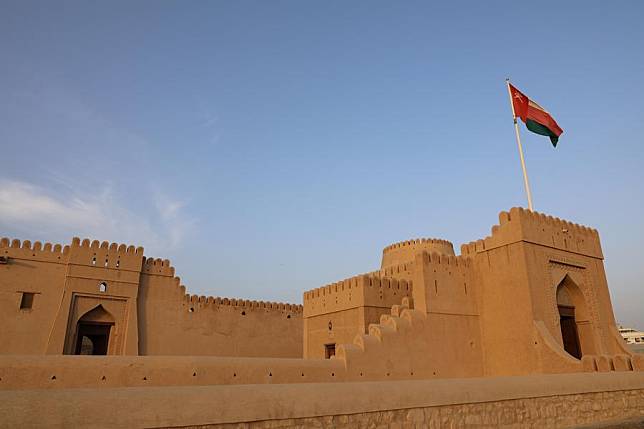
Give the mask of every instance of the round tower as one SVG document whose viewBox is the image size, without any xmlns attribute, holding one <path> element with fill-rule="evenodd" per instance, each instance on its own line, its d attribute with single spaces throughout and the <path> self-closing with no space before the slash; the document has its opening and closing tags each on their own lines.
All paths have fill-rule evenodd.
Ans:
<svg viewBox="0 0 644 429">
<path fill-rule="evenodd" d="M 383 253 L 381 269 L 384 269 L 405 263 L 412 262 L 416 253 L 420 251 L 426 251 L 430 253 L 434 252 L 447 255 L 455 255 L 452 243 L 446 240 L 438 239 L 423 238 L 400 242 L 388 246 L 383 249 Z"/>
</svg>

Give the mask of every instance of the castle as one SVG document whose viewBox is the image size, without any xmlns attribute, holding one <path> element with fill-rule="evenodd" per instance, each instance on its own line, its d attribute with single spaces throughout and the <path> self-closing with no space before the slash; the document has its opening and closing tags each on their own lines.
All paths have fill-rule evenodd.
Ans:
<svg viewBox="0 0 644 429">
<path fill-rule="evenodd" d="M 145 258 L 143 249 L 74 238 L 70 246 L 0 240 L 0 392 L 119 388 L 197 386 L 293 386 L 308 384 L 358 386 L 363 382 L 396 383 L 470 379 L 477 388 L 507 375 L 513 380 L 557 373 L 539 397 L 571 394 L 565 377 L 578 377 L 576 396 L 610 392 L 619 403 L 623 391 L 633 392 L 634 402 L 627 397 L 619 415 L 640 416 L 644 406 L 644 359 L 628 350 L 616 328 L 597 230 L 519 208 L 501 214 L 489 237 L 462 246 L 458 257 L 449 241 L 434 239 L 417 239 L 390 245 L 383 250 L 381 269 L 305 292 L 302 305 L 188 295 L 168 260 Z M 263 419 L 254 415 L 260 411 L 240 410 L 238 415 L 207 424 L 292 419 L 292 414 L 266 411 Z M 595 422 L 615 415 L 596 413 L 576 413 L 570 422 Z M 330 415 L 340 415 L 344 405 L 331 406 Z M 72 355 L 107 355 L 89 360 Z M 500 400 L 488 395 L 476 403 Z M 237 390 L 229 390 L 221 395 L 234 395 Z"/>
</svg>

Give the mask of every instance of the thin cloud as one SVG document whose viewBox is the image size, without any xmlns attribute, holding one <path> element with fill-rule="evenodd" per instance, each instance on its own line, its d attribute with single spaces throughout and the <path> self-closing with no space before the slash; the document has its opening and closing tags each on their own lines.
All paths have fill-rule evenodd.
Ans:
<svg viewBox="0 0 644 429">
<path fill-rule="evenodd" d="M 184 212 L 185 204 L 157 191 L 153 203 L 154 208 L 148 213 L 138 213 L 130 209 L 119 200 L 110 186 L 103 187 L 99 192 L 89 193 L 58 194 L 52 190 L 29 183 L 15 180 L 0 179 L 0 226 L 3 230 L 32 237 L 40 236 L 40 240 L 67 239 L 72 236 L 89 237 L 95 239 L 139 245 L 146 247 L 146 254 L 162 256 L 167 250 L 178 246 L 190 232 L 194 223 Z"/>
</svg>

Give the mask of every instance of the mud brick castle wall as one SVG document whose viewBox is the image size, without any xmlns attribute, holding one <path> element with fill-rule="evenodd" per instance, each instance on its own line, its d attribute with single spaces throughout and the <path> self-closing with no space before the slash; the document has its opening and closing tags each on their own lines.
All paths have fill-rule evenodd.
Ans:
<svg viewBox="0 0 644 429">
<path fill-rule="evenodd" d="M 71 245 L 65 246 L 36 242 L 0 239 L 0 322 L 4 326 L 0 333 L 0 354 L 75 354 L 81 325 L 84 321 L 110 326 L 106 355 L 184 355 L 302 357 L 302 306 L 298 305 L 187 295 L 168 260 L 144 258 L 142 248 L 74 238 Z"/>
</svg>

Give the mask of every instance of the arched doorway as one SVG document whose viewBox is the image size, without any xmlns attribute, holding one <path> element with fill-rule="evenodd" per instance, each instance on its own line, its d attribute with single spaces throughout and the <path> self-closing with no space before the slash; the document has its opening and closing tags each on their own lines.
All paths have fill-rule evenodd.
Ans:
<svg viewBox="0 0 644 429">
<path fill-rule="evenodd" d="M 566 352 L 577 359 L 581 359 L 583 354 L 590 354 L 594 353 L 594 344 L 592 328 L 592 324 L 590 320 L 586 303 L 583 294 L 575 282 L 567 274 L 559 284 L 556 291 L 557 305 L 561 332 L 562 346 Z"/>
<path fill-rule="evenodd" d="M 99 305 L 88 312 L 80 318 L 77 324 L 77 331 L 76 343 L 74 353 L 78 355 L 107 355 L 109 346 L 110 335 L 114 324 L 114 319 L 111 314 L 104 309 L 102 305 Z"/>
</svg>

